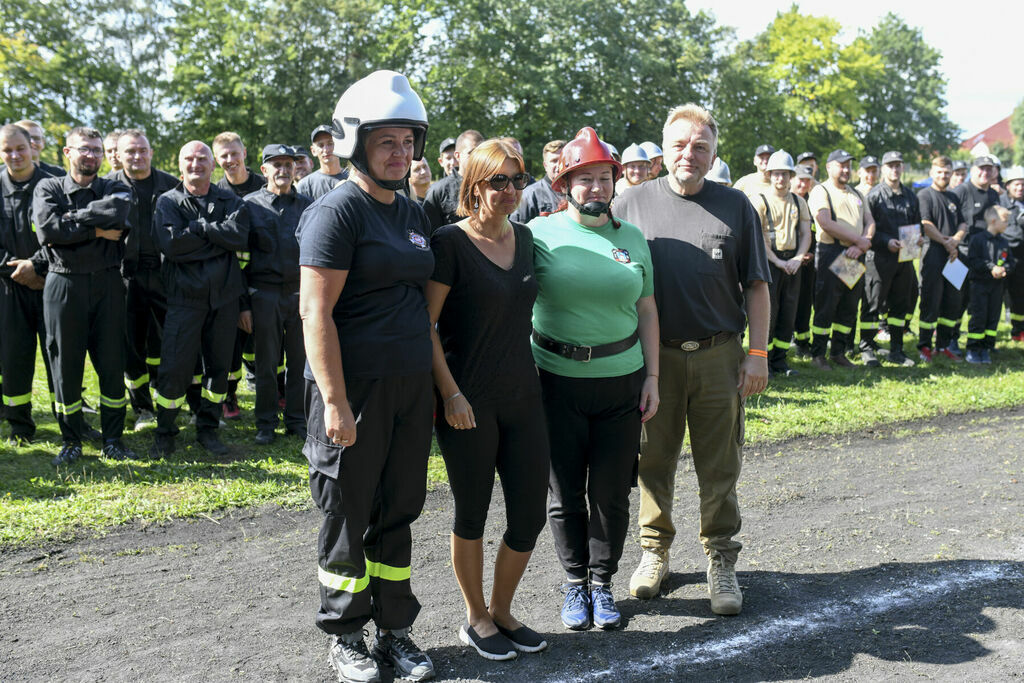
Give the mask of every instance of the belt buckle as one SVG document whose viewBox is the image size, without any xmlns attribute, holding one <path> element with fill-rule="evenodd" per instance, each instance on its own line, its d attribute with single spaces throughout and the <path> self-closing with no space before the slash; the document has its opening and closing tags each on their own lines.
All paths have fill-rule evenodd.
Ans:
<svg viewBox="0 0 1024 683">
<path fill-rule="evenodd" d="M 687 351 L 689 352 L 697 350 L 700 348 L 700 343 L 696 341 L 684 341 L 680 347 L 683 351 Z"/>
<path fill-rule="evenodd" d="M 588 346 L 578 346 L 573 349 L 571 358 L 576 361 L 583 362 L 590 362 L 592 355 L 592 347 Z M 586 350 L 586 357 L 579 356 L 580 352 Z"/>
</svg>

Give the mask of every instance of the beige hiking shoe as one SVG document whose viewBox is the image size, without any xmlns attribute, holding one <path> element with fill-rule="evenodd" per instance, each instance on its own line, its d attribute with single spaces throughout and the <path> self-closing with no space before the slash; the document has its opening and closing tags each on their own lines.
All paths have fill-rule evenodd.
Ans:
<svg viewBox="0 0 1024 683">
<path fill-rule="evenodd" d="M 742 608 L 742 593 L 736 576 L 734 564 L 727 563 L 720 557 L 715 556 L 710 559 L 707 574 L 707 580 L 712 612 L 719 615 L 738 615 Z"/>
<path fill-rule="evenodd" d="M 669 554 L 667 549 L 644 548 L 640 563 L 632 575 L 629 586 L 630 594 L 641 599 L 649 599 L 654 597 L 658 594 L 662 582 L 669 572 Z"/>
</svg>

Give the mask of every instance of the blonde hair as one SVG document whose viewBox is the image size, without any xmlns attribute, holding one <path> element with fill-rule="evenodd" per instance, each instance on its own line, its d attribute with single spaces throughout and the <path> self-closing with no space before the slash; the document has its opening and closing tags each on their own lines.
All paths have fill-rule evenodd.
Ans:
<svg viewBox="0 0 1024 683">
<path fill-rule="evenodd" d="M 984 218 L 987 225 L 991 225 L 1000 219 L 1007 220 L 1010 214 L 1010 211 L 1004 207 L 998 205 L 994 205 L 987 208 L 984 213 Z"/>
<path fill-rule="evenodd" d="M 668 147 L 667 141 L 664 139 L 668 129 L 676 121 L 682 119 L 687 121 L 696 126 L 706 126 L 711 130 L 713 137 L 713 148 L 717 149 L 718 129 L 718 125 L 716 121 L 709 111 L 698 105 L 693 103 L 687 103 L 687 104 L 675 107 L 669 111 L 666 121 L 663 127 L 663 147 Z"/>
<path fill-rule="evenodd" d="M 543 146 L 542 153 L 545 154 L 560 153 L 566 144 L 566 141 L 558 139 L 550 141 Z"/>
<path fill-rule="evenodd" d="M 244 144 L 241 138 L 236 132 L 227 131 L 219 134 L 212 140 L 212 147 L 229 145 L 233 143 L 237 143 L 244 148 Z"/>
<path fill-rule="evenodd" d="M 495 138 L 481 142 L 463 162 L 461 172 L 462 178 L 456 215 L 461 216 L 475 216 L 478 211 L 472 189 L 479 183 L 487 180 L 492 176 L 500 171 L 506 160 L 511 159 L 516 162 L 521 173 L 525 173 L 525 165 L 522 157 L 512 145 L 502 139 Z"/>
</svg>

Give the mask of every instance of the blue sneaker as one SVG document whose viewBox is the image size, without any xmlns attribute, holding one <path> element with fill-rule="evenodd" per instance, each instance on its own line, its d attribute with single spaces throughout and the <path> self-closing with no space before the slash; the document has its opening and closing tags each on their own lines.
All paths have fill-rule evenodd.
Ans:
<svg viewBox="0 0 1024 683">
<path fill-rule="evenodd" d="M 592 606 L 594 625 L 605 630 L 618 628 L 621 624 L 621 614 L 616 605 L 611 590 L 611 584 L 596 584 L 591 586 L 590 595 Z"/>
<path fill-rule="evenodd" d="M 585 630 L 591 627 L 591 603 L 587 583 L 567 583 L 562 586 L 562 592 L 566 595 L 561 612 L 561 619 L 564 626 L 571 630 Z"/>
<path fill-rule="evenodd" d="M 981 351 L 972 350 L 968 349 L 965 360 L 971 364 L 980 364 L 984 362 L 983 357 Z"/>
</svg>

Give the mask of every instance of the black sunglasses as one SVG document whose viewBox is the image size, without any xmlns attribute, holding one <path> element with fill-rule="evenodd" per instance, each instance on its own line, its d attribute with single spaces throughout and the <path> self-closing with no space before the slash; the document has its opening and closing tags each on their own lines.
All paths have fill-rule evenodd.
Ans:
<svg viewBox="0 0 1024 683">
<path fill-rule="evenodd" d="M 499 192 L 505 190 L 508 186 L 510 182 L 515 190 L 523 190 L 528 185 L 529 177 L 526 173 L 519 173 L 512 177 L 502 174 L 497 174 L 482 182 L 488 182 L 492 189 Z"/>
</svg>

